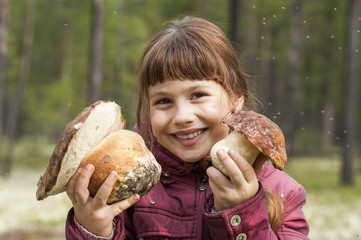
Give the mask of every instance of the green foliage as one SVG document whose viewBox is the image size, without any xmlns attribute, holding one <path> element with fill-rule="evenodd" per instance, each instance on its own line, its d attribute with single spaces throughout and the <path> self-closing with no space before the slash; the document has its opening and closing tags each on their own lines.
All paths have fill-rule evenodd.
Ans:
<svg viewBox="0 0 361 240">
<path fill-rule="evenodd" d="M 36 17 L 34 39 L 31 55 L 31 63 L 28 83 L 26 89 L 24 103 L 21 109 L 20 122 L 17 136 L 45 136 L 55 141 L 66 125 L 72 119 L 87 105 L 88 78 L 91 32 L 92 1 L 79 0 L 65 0 L 47 1 L 36 1 Z M 102 99 L 115 101 L 122 105 L 128 128 L 133 127 L 135 115 L 137 86 L 137 61 L 146 43 L 165 21 L 187 15 L 203 16 L 215 22 L 228 34 L 229 30 L 229 1 L 212 0 L 204 1 L 181 0 L 177 1 L 161 0 L 157 1 L 143 0 L 104 0 L 103 31 L 103 45 L 102 70 L 103 76 Z M 344 99 L 345 25 L 346 16 L 345 1 L 302 1 L 301 44 L 300 83 L 299 122 L 295 129 L 297 131 L 296 148 L 303 153 L 317 152 L 322 138 L 322 113 L 327 105 L 332 105 L 334 114 L 335 124 L 334 134 L 342 131 L 342 119 Z M 284 110 L 288 102 L 285 96 L 288 73 L 288 58 L 290 43 L 290 23 L 292 15 L 292 1 L 277 0 L 273 1 L 250 0 L 240 2 L 241 40 L 241 52 L 249 62 L 244 63 L 244 69 L 251 72 L 251 80 L 260 86 L 262 77 L 269 77 L 275 92 L 275 100 L 272 105 L 277 122 L 281 123 L 284 116 Z M 11 1 L 10 6 L 9 39 L 5 77 L 5 109 L 13 99 L 16 90 L 21 58 L 26 5 L 21 1 Z M 246 40 L 250 27 L 255 33 L 255 49 L 246 49 Z M 269 55 L 270 59 L 270 73 L 262 73 L 259 60 Z M 269 31 L 270 48 L 261 50 L 265 31 Z M 246 18 L 249 13 L 255 14 L 256 22 L 250 22 Z M 208 3 L 208 12 L 203 11 L 204 3 Z M 252 53 L 258 60 L 247 58 Z M 361 120 L 361 112 L 356 114 Z M 267 109 L 269 103 L 264 103 Z M 361 86 L 357 86 L 360 93 Z"/>
</svg>

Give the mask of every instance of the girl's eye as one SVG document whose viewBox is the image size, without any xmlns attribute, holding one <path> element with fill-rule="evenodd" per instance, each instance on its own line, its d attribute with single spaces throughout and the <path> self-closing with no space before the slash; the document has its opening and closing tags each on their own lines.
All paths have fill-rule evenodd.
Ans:
<svg viewBox="0 0 361 240">
<path fill-rule="evenodd" d="M 202 97 L 206 95 L 206 94 L 198 92 L 199 93 L 196 93 L 192 94 L 191 99 L 197 99 Z"/>
<path fill-rule="evenodd" d="M 170 99 L 164 98 L 162 99 L 158 99 L 160 100 L 156 101 L 156 105 L 162 105 L 171 103 Z"/>
</svg>

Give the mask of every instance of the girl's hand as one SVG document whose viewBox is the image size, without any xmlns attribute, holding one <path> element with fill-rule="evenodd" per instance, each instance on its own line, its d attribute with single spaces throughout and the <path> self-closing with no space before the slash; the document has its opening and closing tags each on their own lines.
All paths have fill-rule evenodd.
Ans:
<svg viewBox="0 0 361 240">
<path fill-rule="evenodd" d="M 93 199 L 90 195 L 88 188 L 90 178 L 94 170 L 94 166 L 90 164 L 83 169 L 78 169 L 72 178 L 68 181 L 66 192 L 73 205 L 76 219 L 82 226 L 90 232 L 98 236 L 107 237 L 111 235 L 113 228 L 113 218 L 134 204 L 139 199 L 139 195 L 136 194 L 129 198 L 111 205 L 107 205 L 106 202 L 117 179 L 117 172 L 111 172 Z"/>
<path fill-rule="evenodd" d="M 262 169 L 263 165 L 266 160 L 265 156 L 262 154 L 258 157 L 253 167 L 236 151 L 231 149 L 228 153 L 223 150 L 219 150 L 217 153 L 218 158 L 222 161 L 224 167 L 228 170 L 230 179 L 226 177 L 214 167 L 207 168 L 207 174 L 209 177 L 209 183 L 214 195 L 214 207 L 216 211 L 220 211 L 232 208 L 251 199 L 258 191 L 259 187 L 257 176 Z"/>
</svg>

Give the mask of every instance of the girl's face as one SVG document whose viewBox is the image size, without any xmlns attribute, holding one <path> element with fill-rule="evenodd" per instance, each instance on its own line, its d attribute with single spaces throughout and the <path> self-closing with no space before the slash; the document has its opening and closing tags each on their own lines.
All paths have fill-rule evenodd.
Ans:
<svg viewBox="0 0 361 240">
<path fill-rule="evenodd" d="M 149 89 L 150 119 L 153 133 L 157 140 L 160 144 L 185 162 L 195 162 L 208 155 L 212 146 L 218 141 L 226 137 L 229 133 L 229 127 L 221 123 L 221 120 L 231 111 L 234 106 L 241 108 L 243 104 L 243 96 L 235 98 L 233 102 L 223 87 L 214 81 L 198 80 L 187 80 L 183 81 L 177 80 L 169 80 L 150 87 Z"/>
</svg>

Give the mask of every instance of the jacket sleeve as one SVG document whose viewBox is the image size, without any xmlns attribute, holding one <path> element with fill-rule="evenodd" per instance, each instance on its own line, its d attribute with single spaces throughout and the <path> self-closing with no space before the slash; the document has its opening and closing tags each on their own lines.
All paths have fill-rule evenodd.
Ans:
<svg viewBox="0 0 361 240">
<path fill-rule="evenodd" d="M 111 238 L 106 238 L 98 237 L 85 230 L 84 228 L 75 222 L 74 215 L 74 209 L 72 208 L 69 212 L 67 217 L 65 230 L 66 238 L 66 239 L 77 240 L 106 240 L 111 239 L 116 240 L 125 239 L 126 233 L 130 234 L 129 232 L 125 230 L 123 218 L 123 214 L 120 215 L 114 218 L 113 223 L 114 221 L 114 231 Z M 134 239 L 132 238 L 126 238 L 129 239 Z"/>
<path fill-rule="evenodd" d="M 285 214 L 283 222 L 280 230 L 278 233 L 279 239 L 283 239 L 286 240 L 291 239 L 295 239 L 299 240 L 308 239 L 309 230 L 309 226 L 304 214 L 302 208 L 306 202 L 306 191 L 302 185 L 298 185 L 298 188 L 293 190 L 293 194 L 286 197 L 284 204 L 285 210 Z"/>
<path fill-rule="evenodd" d="M 285 212 L 285 219 L 278 234 L 274 233 L 268 221 L 268 213 L 265 199 L 265 195 L 262 184 L 260 184 L 260 188 L 257 194 L 251 199 L 245 203 L 239 205 L 234 208 L 217 213 L 212 213 L 211 210 L 214 204 L 213 196 L 210 196 L 207 201 L 204 214 L 209 229 L 210 239 L 260 239 L 271 240 L 275 239 L 298 240 L 308 239 L 308 225 L 300 208 L 304 205 L 304 201 L 287 202 L 289 211 Z M 305 192 L 299 191 L 299 196 L 295 196 L 292 200 L 301 199 L 305 199 Z"/>
</svg>

